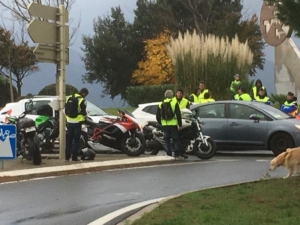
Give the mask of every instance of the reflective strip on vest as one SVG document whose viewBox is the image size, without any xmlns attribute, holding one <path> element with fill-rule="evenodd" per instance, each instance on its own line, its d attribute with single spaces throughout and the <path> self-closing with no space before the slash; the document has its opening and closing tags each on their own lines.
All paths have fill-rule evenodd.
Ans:
<svg viewBox="0 0 300 225">
<path fill-rule="evenodd" d="M 204 99 L 204 94 L 209 92 L 209 90 L 208 89 L 204 89 L 202 93 L 199 94 L 198 99 L 199 100 Z"/>
<path fill-rule="evenodd" d="M 67 116 L 66 115 L 67 122 L 72 123 L 78 123 L 84 121 L 85 121 L 84 116 L 80 114 L 77 114 L 79 115 L 75 118 L 71 118 Z M 81 110 L 80 105 L 84 99 L 81 95 L 77 94 L 75 94 L 75 97 L 79 97 L 78 100 L 78 112 L 82 111 Z M 66 99 L 66 103 L 68 100 L 68 99 L 73 95 L 68 96 Z"/>
<path fill-rule="evenodd" d="M 166 121 L 168 120 L 165 120 L 161 119 L 162 126 L 167 126 L 178 125 L 177 118 L 176 120 L 175 108 L 176 104 L 178 104 L 177 100 L 172 99 L 168 99 L 170 98 L 166 99 L 162 102 L 167 102 L 171 101 L 171 103 L 170 102 L 172 110 L 174 114 L 174 119 L 170 120 Z M 160 110 L 161 109 L 162 101 L 159 105 Z M 174 100 L 172 101 L 170 100 Z"/>
</svg>

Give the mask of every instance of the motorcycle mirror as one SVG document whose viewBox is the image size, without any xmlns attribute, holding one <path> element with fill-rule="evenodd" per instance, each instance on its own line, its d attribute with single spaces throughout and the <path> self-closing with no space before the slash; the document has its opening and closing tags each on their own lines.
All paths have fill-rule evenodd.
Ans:
<svg viewBox="0 0 300 225">
<path fill-rule="evenodd" d="M 32 111 L 34 108 L 34 107 L 32 99 L 29 100 L 29 101 L 25 103 L 25 110 L 28 112 Z"/>
</svg>

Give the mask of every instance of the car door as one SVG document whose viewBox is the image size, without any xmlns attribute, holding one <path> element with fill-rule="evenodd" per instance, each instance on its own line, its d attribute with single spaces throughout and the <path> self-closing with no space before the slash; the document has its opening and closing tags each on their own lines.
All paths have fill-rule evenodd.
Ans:
<svg viewBox="0 0 300 225">
<path fill-rule="evenodd" d="M 204 135 L 212 136 L 210 137 L 217 143 L 222 143 L 228 139 L 228 120 L 225 115 L 225 104 L 223 103 L 215 103 L 213 104 L 209 104 L 201 105 L 192 111 L 196 110 L 197 115 L 199 116 L 202 122 L 202 131 Z"/>
<path fill-rule="evenodd" d="M 229 141 L 232 143 L 244 145 L 251 145 L 255 146 L 264 145 L 265 139 L 266 141 L 268 123 L 267 118 L 264 114 L 249 105 L 246 105 L 234 103 L 229 103 L 229 117 L 228 121 L 229 131 Z M 250 115 L 252 115 L 255 114 L 259 117 L 259 120 L 250 119 Z"/>
<path fill-rule="evenodd" d="M 156 114 L 158 106 L 158 104 L 154 104 L 156 105 L 151 105 L 145 106 L 145 107 L 141 109 L 141 111 L 140 115 L 135 116 L 138 120 L 140 124 L 140 125 L 145 126 L 143 125 L 147 124 L 147 121 L 156 121 Z"/>
</svg>

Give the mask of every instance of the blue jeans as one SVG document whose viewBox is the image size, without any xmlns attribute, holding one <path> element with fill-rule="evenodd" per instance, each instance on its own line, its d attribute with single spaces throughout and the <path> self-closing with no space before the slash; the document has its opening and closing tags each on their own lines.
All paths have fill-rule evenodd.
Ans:
<svg viewBox="0 0 300 225">
<path fill-rule="evenodd" d="M 67 123 L 67 127 L 66 146 L 66 160 L 69 160 L 71 157 L 72 154 L 72 160 L 77 160 L 78 153 L 80 146 L 81 128 L 81 123 Z M 73 147 L 73 151 L 71 154 L 72 146 Z M 73 145 L 74 143 L 74 147 Z"/>
<path fill-rule="evenodd" d="M 170 142 L 171 138 L 173 139 L 175 147 L 175 157 L 181 156 L 180 155 L 180 148 L 179 131 L 177 125 L 175 126 L 163 126 L 164 137 L 166 148 L 167 154 L 171 156 L 172 154 L 171 145 L 170 147 Z"/>
</svg>

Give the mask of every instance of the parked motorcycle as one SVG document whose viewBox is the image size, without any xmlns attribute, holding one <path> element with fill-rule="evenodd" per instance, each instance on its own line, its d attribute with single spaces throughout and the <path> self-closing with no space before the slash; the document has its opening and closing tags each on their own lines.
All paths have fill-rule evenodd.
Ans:
<svg viewBox="0 0 300 225">
<path fill-rule="evenodd" d="M 93 122 L 90 118 L 86 118 L 82 132 L 82 139 L 88 147 L 93 149 L 93 147 L 88 144 L 89 140 L 95 143 L 99 143 L 103 145 L 114 149 L 119 150 L 129 156 L 138 156 L 143 153 L 146 145 L 146 142 L 136 119 L 130 112 L 118 110 L 120 116 L 115 118 L 104 117 L 97 123 Z"/>
<path fill-rule="evenodd" d="M 49 105 L 42 105 L 37 111 L 37 115 L 39 115 L 35 120 L 35 125 L 37 129 L 37 133 L 39 140 L 40 148 L 41 148 L 43 152 L 48 151 L 53 151 L 54 147 L 55 140 L 59 135 L 59 129 L 58 122 L 53 116 L 53 110 L 51 106 Z"/>
<path fill-rule="evenodd" d="M 186 109 L 182 111 L 182 115 L 183 127 L 179 130 L 179 134 L 181 145 L 181 149 L 184 149 L 185 153 L 190 154 L 195 154 L 198 158 L 203 159 L 208 159 L 212 158 L 215 154 L 217 149 L 216 145 L 211 137 L 202 134 L 201 121 L 199 117 L 193 115 L 193 113 L 189 110 Z M 143 133 L 146 140 L 146 144 L 145 153 L 155 155 L 161 150 L 166 150 L 163 131 L 162 130 L 162 126 L 155 121 L 149 121 L 143 128 Z M 174 145 L 171 140 L 171 146 L 174 151 Z"/>
<path fill-rule="evenodd" d="M 19 116 L 12 116 L 7 118 L 8 120 L 7 124 L 15 124 L 17 129 L 17 135 L 16 133 L 17 143 L 17 156 L 22 155 L 22 157 L 33 162 L 34 165 L 40 165 L 42 160 L 41 155 L 38 138 L 37 135 L 36 131 L 35 122 L 31 119 L 25 117 L 28 113 L 33 111 L 29 109 L 25 111 Z"/>
</svg>

